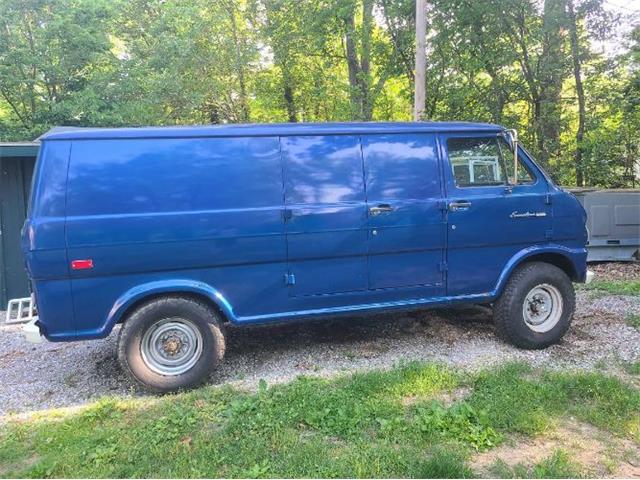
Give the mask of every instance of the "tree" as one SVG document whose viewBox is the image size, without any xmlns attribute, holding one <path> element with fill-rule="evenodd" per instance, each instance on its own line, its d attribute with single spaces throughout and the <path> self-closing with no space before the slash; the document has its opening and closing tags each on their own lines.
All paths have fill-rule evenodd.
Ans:
<svg viewBox="0 0 640 480">
<path fill-rule="evenodd" d="M 112 66 L 116 59 L 110 54 L 111 44 L 107 33 L 108 4 L 101 0 L 22 0 L 13 2 L 6 1 L 0 2 L 0 96 L 8 107 L 15 126 L 26 135 L 35 135 L 53 124 L 92 124 L 93 112 L 103 107 L 91 81 L 98 71 Z"/>
<path fill-rule="evenodd" d="M 582 166 L 583 156 L 583 148 L 584 133 L 586 118 L 586 109 L 584 88 L 582 80 L 582 58 L 578 30 L 578 22 L 575 8 L 573 0 L 567 0 L 567 16 L 570 35 L 571 53 L 576 91 L 578 104 L 578 127 L 576 133 L 575 168 L 576 174 L 576 186 L 584 186 L 584 174 Z"/>
<path fill-rule="evenodd" d="M 550 159 L 558 156 L 560 149 L 562 85 L 567 75 L 567 66 L 565 50 L 565 0 L 545 0 L 542 17 L 541 34 L 542 51 L 539 61 L 538 96 L 535 103 L 535 122 L 539 156 L 542 163 L 549 164 Z"/>
<path fill-rule="evenodd" d="M 363 120 L 410 120 L 413 104 L 416 4 L 413 0 L 0 0 L 0 137 L 4 139 L 30 139 L 54 125 L 106 126 L 244 122 Z M 606 38 L 614 21 L 597 0 L 429 0 L 427 48 L 425 117 L 432 119 L 487 121 L 519 129 L 521 139 L 557 180 L 565 184 L 608 186 L 631 185 L 640 146 L 640 58 L 640 30 L 634 30 L 628 51 L 614 57 L 596 53 L 593 44 Z"/>
</svg>

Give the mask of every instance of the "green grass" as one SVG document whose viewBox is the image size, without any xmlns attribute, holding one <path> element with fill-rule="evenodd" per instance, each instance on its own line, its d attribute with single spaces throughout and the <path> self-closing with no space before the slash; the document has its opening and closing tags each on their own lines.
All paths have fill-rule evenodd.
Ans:
<svg viewBox="0 0 640 480">
<path fill-rule="evenodd" d="M 599 280 L 595 279 L 592 283 L 581 286 L 586 290 L 590 291 L 597 295 L 607 294 L 620 295 L 640 296 L 640 280 Z"/>
<path fill-rule="evenodd" d="M 568 453 L 562 450 L 556 450 L 551 456 L 532 466 L 520 464 L 510 467 L 500 460 L 492 467 L 491 472 L 496 478 L 533 478 L 537 479 L 572 478 L 579 478 L 583 477 L 580 465 L 576 462 L 572 460 Z"/>
<path fill-rule="evenodd" d="M 384 372 L 359 373 L 330 380 L 302 377 L 286 385 L 268 386 L 262 382 L 257 392 L 249 393 L 228 388 L 206 387 L 186 394 L 130 400 L 104 399 L 79 412 L 63 414 L 50 413 L 24 421 L 15 420 L 0 429 L 0 477 L 416 477 L 474 477 L 467 462 L 474 452 L 490 450 L 511 434 L 542 435 L 567 415 L 640 443 L 640 392 L 616 379 L 597 373 L 564 373 L 536 371 L 523 364 L 512 364 L 475 374 L 463 374 L 436 364 L 409 364 Z M 534 467 L 533 476 L 561 476 L 562 457 Z M 470 389 L 469 395 L 446 407 L 437 395 L 462 387 Z"/>
<path fill-rule="evenodd" d="M 625 318 L 625 320 L 628 325 L 640 330 L 640 315 L 636 314 L 628 314 Z"/>
<path fill-rule="evenodd" d="M 625 370 L 626 370 L 628 374 L 640 376 L 640 361 L 635 361 L 637 362 L 626 363 L 623 365 Z"/>
</svg>

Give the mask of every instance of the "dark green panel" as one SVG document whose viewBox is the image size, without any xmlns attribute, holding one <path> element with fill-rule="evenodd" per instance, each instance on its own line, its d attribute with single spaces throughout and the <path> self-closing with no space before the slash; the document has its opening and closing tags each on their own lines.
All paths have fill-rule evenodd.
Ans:
<svg viewBox="0 0 640 480">
<path fill-rule="evenodd" d="M 35 158 L 37 155 L 39 147 L 39 144 L 31 142 L 25 143 L 0 143 L 0 157 L 22 157 Z"/>
<path fill-rule="evenodd" d="M 15 157 L 2 157 L 0 161 L 0 238 L 1 242 L 0 253 L 0 303 L 0 310 L 4 309 L 9 298 L 23 297 L 29 294 L 28 282 L 20 249 L 20 231 L 26 215 L 31 179 L 35 158 Z"/>
</svg>

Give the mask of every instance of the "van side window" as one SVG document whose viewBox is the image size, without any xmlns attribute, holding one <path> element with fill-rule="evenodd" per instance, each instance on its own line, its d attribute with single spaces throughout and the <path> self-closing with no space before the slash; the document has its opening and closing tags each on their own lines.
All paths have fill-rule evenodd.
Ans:
<svg viewBox="0 0 640 480">
<path fill-rule="evenodd" d="M 496 137 L 488 138 L 451 138 L 447 140 L 448 155 L 456 185 L 460 187 L 501 185 L 506 183 L 506 178 L 503 166 L 500 148 Z"/>
</svg>

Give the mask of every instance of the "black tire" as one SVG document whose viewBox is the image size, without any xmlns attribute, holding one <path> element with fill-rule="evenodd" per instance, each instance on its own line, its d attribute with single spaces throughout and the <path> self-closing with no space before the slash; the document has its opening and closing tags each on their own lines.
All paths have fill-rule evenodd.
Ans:
<svg viewBox="0 0 640 480">
<path fill-rule="evenodd" d="M 565 272 L 553 265 L 541 262 L 530 262 L 519 266 L 514 272 L 508 281 L 501 296 L 494 304 L 493 311 L 497 334 L 506 341 L 520 348 L 527 349 L 542 349 L 560 341 L 570 326 L 575 308 L 575 293 L 572 282 Z M 544 285 L 554 287 L 561 297 L 561 312 L 556 324 L 547 331 L 535 331 L 533 326 L 526 321 L 526 314 L 523 308 L 527 299 L 527 295 L 535 288 Z"/>
<path fill-rule="evenodd" d="M 121 328 L 118 343 L 118 359 L 123 370 L 134 380 L 152 392 L 163 393 L 192 388 L 205 382 L 224 356 L 225 350 L 225 336 L 217 312 L 207 304 L 192 298 L 176 296 L 167 296 L 152 300 L 140 306 L 126 318 Z M 193 354 L 195 363 L 185 372 L 177 374 L 162 374 L 152 368 L 142 352 L 142 345 L 145 333 L 169 319 L 174 319 L 185 322 L 202 341 L 194 342 L 200 346 L 199 355 Z"/>
</svg>

